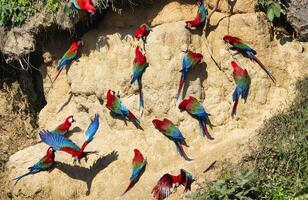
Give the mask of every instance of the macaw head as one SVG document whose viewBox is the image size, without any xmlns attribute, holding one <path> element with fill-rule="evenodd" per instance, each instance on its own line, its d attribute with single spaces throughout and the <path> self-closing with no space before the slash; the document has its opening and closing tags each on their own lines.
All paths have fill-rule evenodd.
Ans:
<svg viewBox="0 0 308 200">
<path fill-rule="evenodd" d="M 158 119 L 154 119 L 153 121 L 152 119 L 152 122 L 155 128 L 158 128 L 156 129 L 161 130 L 161 127 L 163 123 L 164 122 Z"/>
<path fill-rule="evenodd" d="M 77 42 L 78 46 L 83 46 L 84 44 L 82 40 L 78 40 Z"/>
<path fill-rule="evenodd" d="M 224 41 L 230 44 L 232 44 L 234 41 L 234 37 L 230 35 L 225 35 L 223 38 Z"/>
<path fill-rule="evenodd" d="M 199 53 L 194 53 L 192 52 L 195 59 L 196 59 L 198 65 L 198 63 L 200 63 L 203 58 L 203 55 Z"/>
<path fill-rule="evenodd" d="M 178 106 L 178 107 L 181 111 L 185 110 L 188 102 L 188 100 L 184 99 Z"/>
<path fill-rule="evenodd" d="M 234 70 L 235 70 L 240 67 L 235 61 L 231 61 L 231 65 Z"/>
<path fill-rule="evenodd" d="M 46 154 L 51 157 L 54 158 L 55 156 L 55 150 L 51 147 L 50 146 L 47 150 Z"/>
<path fill-rule="evenodd" d="M 73 119 L 73 115 L 69 116 L 68 116 L 65 121 L 65 123 L 71 124 L 75 122 L 76 122 L 74 118 Z"/>
</svg>

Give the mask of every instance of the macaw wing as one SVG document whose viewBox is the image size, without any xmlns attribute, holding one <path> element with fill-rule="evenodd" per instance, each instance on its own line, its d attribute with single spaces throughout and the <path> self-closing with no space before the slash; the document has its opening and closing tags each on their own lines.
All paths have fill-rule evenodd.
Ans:
<svg viewBox="0 0 308 200">
<path fill-rule="evenodd" d="M 57 68 L 57 70 L 60 70 L 64 65 L 68 64 L 71 60 L 75 58 L 77 54 L 77 51 L 72 51 L 69 49 L 63 56 L 61 59 Z"/>
<path fill-rule="evenodd" d="M 161 178 L 157 183 L 153 189 L 152 192 L 155 198 L 159 200 L 162 200 L 168 197 L 171 193 L 171 189 L 173 186 L 173 179 L 171 175 L 170 174 L 166 174 L 161 177 Z"/>
<path fill-rule="evenodd" d="M 183 169 L 181 169 L 182 182 L 181 184 L 185 187 L 184 192 L 188 192 L 186 191 L 191 190 L 191 185 L 194 181 L 191 173 Z"/>
<path fill-rule="evenodd" d="M 201 4 L 198 10 L 198 14 L 200 17 L 200 21 L 201 23 L 204 22 L 207 16 L 207 12 L 203 3 L 202 1 Z"/>
<path fill-rule="evenodd" d="M 61 135 L 56 134 L 48 131 L 41 131 L 40 133 L 40 137 L 42 141 L 51 147 L 55 150 L 65 151 L 66 152 L 70 154 L 74 154 L 75 152 L 80 151 L 80 148 L 73 142 L 67 138 Z"/>
<path fill-rule="evenodd" d="M 129 110 L 121 101 L 120 104 L 120 108 L 121 114 L 127 116 L 129 112 Z"/>
<path fill-rule="evenodd" d="M 177 127 L 168 119 L 164 118 L 164 122 L 170 124 L 169 133 L 167 130 L 166 135 L 170 137 L 171 137 L 176 140 L 178 141 L 182 141 L 181 142 L 185 139 L 178 128 L 179 127 Z"/>
<path fill-rule="evenodd" d="M 183 58 L 182 69 L 182 71 L 187 71 L 193 64 L 193 60 L 189 57 L 190 56 L 186 53 Z"/>
<path fill-rule="evenodd" d="M 88 142 L 92 141 L 99 127 L 99 118 L 98 114 L 95 114 L 94 120 L 92 121 L 88 127 L 88 128 L 85 134 L 85 138 L 87 142 Z"/>
<path fill-rule="evenodd" d="M 130 178 L 130 181 L 136 181 L 141 174 L 141 173 L 144 169 L 146 165 L 146 160 L 142 160 L 142 162 L 139 162 L 133 163 L 132 174 Z"/>
<path fill-rule="evenodd" d="M 241 50 L 245 51 L 254 52 L 255 55 L 255 50 L 250 47 L 247 43 L 241 42 L 235 42 L 234 44 L 234 48 L 235 47 Z"/>
</svg>

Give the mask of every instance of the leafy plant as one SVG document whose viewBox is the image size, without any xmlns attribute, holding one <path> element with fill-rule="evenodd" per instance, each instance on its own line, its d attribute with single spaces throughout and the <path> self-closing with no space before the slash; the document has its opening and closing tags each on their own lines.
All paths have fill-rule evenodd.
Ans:
<svg viewBox="0 0 308 200">
<path fill-rule="evenodd" d="M 54 13 L 58 10 L 60 5 L 58 1 L 59 0 L 47 0 L 47 6 L 48 10 Z"/>
<path fill-rule="evenodd" d="M 35 10 L 33 6 L 35 2 L 35 0 L 13 0 L 9 1 L 5 0 L 0 0 L 0 26 L 13 26 L 22 24 L 26 19 L 28 16 L 34 14 Z"/>
<path fill-rule="evenodd" d="M 257 9 L 262 11 L 266 12 L 266 13 L 268 20 L 272 22 L 275 18 L 280 18 L 281 16 L 286 14 L 286 8 L 284 4 L 281 1 L 277 0 L 259 0 L 257 5 Z"/>
</svg>

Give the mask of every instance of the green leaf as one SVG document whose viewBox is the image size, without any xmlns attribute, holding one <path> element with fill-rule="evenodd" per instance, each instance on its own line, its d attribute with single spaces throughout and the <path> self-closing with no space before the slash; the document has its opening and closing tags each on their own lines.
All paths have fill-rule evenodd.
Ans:
<svg viewBox="0 0 308 200">
<path fill-rule="evenodd" d="M 280 17 L 282 8 L 281 7 L 279 3 L 273 3 L 271 7 L 274 13 L 275 17 L 279 18 Z"/>
<path fill-rule="evenodd" d="M 270 7 L 267 11 L 267 18 L 271 21 L 273 21 L 274 17 L 274 13 L 272 8 Z"/>
</svg>

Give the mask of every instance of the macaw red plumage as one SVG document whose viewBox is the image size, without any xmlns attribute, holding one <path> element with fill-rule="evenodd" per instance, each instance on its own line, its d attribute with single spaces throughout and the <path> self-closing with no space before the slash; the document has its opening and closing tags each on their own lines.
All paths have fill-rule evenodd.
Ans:
<svg viewBox="0 0 308 200">
<path fill-rule="evenodd" d="M 205 135 L 208 139 L 212 140 L 214 139 L 208 132 L 206 124 L 209 123 L 211 126 L 209 119 L 209 114 L 207 113 L 202 105 L 195 97 L 189 96 L 188 98 L 183 100 L 179 105 L 178 107 L 181 111 L 184 110 L 188 112 L 191 116 L 197 119 L 198 119 L 202 132 L 203 138 Z"/>
<path fill-rule="evenodd" d="M 204 5 L 203 0 L 197 0 L 196 3 L 198 6 L 199 7 L 197 13 L 196 17 L 192 20 L 189 20 L 185 22 L 186 24 L 186 28 L 190 29 L 195 28 L 197 29 L 199 27 L 203 24 L 204 24 L 207 18 L 208 14 L 208 13 Z"/>
<path fill-rule="evenodd" d="M 72 155 L 74 164 L 78 159 L 79 164 L 82 158 L 85 158 L 86 162 L 88 160 L 87 155 L 91 154 L 96 152 L 86 152 L 84 151 L 86 147 L 93 139 L 96 133 L 99 126 L 99 116 L 96 114 L 93 121 L 91 121 L 91 122 L 87 129 L 85 133 L 85 141 L 82 146 L 81 148 L 69 139 L 63 136 L 52 132 L 46 131 L 41 131 L 40 133 L 40 137 L 43 142 L 50 146 L 55 150 L 57 151 L 58 150 L 66 152 Z"/>
<path fill-rule="evenodd" d="M 152 122 L 156 129 L 157 129 L 165 135 L 168 139 L 172 140 L 175 144 L 178 152 L 179 152 L 180 156 L 184 158 L 185 160 L 190 161 L 192 160 L 186 154 L 182 146 L 183 145 L 187 146 L 185 139 L 179 129 L 168 119 L 164 118 L 163 120 L 154 119 Z"/>
<path fill-rule="evenodd" d="M 143 24 L 139 26 L 136 30 L 134 35 L 136 39 L 137 38 L 139 40 L 141 38 L 145 44 L 146 40 L 146 39 L 149 34 L 152 30 L 149 25 L 145 24 Z"/>
<path fill-rule="evenodd" d="M 241 53 L 245 56 L 258 63 L 258 64 L 266 73 L 271 79 L 274 82 L 274 84 L 276 80 L 272 73 L 272 71 L 261 62 L 256 56 L 256 51 L 253 49 L 246 43 L 239 38 L 231 36 L 232 35 L 225 35 L 223 38 L 223 40 L 233 46 L 234 49 Z"/>
<path fill-rule="evenodd" d="M 30 171 L 26 173 L 13 179 L 14 180 L 16 180 L 15 184 L 22 178 L 31 174 L 35 174 L 42 171 L 47 171 L 47 170 L 51 171 L 52 170 L 55 163 L 54 161 L 55 155 L 54 150 L 50 147 L 49 147 L 46 153 L 46 155 L 35 164 L 27 169 Z"/>
<path fill-rule="evenodd" d="M 67 117 L 64 122 L 54 129 L 52 132 L 58 134 L 62 135 L 66 135 L 68 132 L 73 122 L 74 123 L 75 121 L 72 115 L 68 117 Z"/>
<path fill-rule="evenodd" d="M 236 84 L 236 87 L 233 93 L 232 98 L 234 102 L 234 104 L 231 115 L 232 115 L 232 117 L 236 114 L 236 110 L 239 98 L 240 97 L 242 97 L 246 103 L 246 101 L 248 96 L 250 84 L 250 79 L 248 73 L 246 69 L 242 69 L 235 61 L 232 61 L 231 64 L 234 70 L 233 72 L 233 76 Z"/>
<path fill-rule="evenodd" d="M 133 113 L 129 110 L 128 109 L 122 102 L 119 97 L 116 96 L 114 91 L 113 91 L 109 89 L 107 92 L 107 96 L 106 107 L 112 112 L 119 116 L 126 117 L 133 122 L 135 122 L 138 124 L 140 124 L 139 120 L 137 119 Z"/>
<path fill-rule="evenodd" d="M 174 176 L 169 174 L 168 173 L 163 175 L 154 187 L 152 191 L 154 197 L 158 200 L 162 200 L 168 197 L 173 191 L 172 192 L 173 189 L 178 187 L 178 186 L 182 185 L 185 187 L 184 192 L 186 192 L 189 190 L 191 190 L 191 184 L 192 184 L 194 180 L 191 174 L 187 171 L 181 168 L 180 173 L 178 176 Z"/>
<path fill-rule="evenodd" d="M 185 80 L 190 69 L 194 67 L 196 65 L 200 63 L 203 58 L 203 55 L 199 53 L 197 53 L 189 50 L 187 51 L 186 51 L 183 57 L 181 73 L 181 77 L 179 85 L 178 92 L 176 97 L 177 101 L 179 97 L 183 87 Z"/>
<path fill-rule="evenodd" d="M 52 83 L 54 83 L 60 74 L 62 70 L 66 67 L 67 64 L 74 60 L 77 56 L 77 54 L 79 47 L 82 43 L 82 41 L 75 41 L 77 42 L 73 42 L 70 47 L 63 56 L 60 61 L 57 68 L 57 73 Z"/>
<path fill-rule="evenodd" d="M 139 90 L 139 98 L 140 96 L 139 110 L 141 111 L 141 115 L 144 107 L 144 102 L 142 90 L 142 76 L 149 64 L 147 61 L 146 57 L 141 51 L 139 46 L 137 46 L 135 50 L 135 58 L 133 62 L 133 70 L 132 79 L 130 83 L 132 85 L 137 79 Z"/>
<path fill-rule="evenodd" d="M 83 10 L 88 12 L 92 14 L 93 14 L 97 11 L 96 10 L 93 4 L 92 0 L 72 0 L 72 2 L 75 8 L 79 10 Z"/>
<path fill-rule="evenodd" d="M 127 188 L 122 195 L 123 195 L 131 189 L 139 180 L 141 176 L 145 170 L 147 162 L 147 160 L 146 160 L 138 149 L 134 149 L 134 157 L 132 161 L 132 174 L 130 178 L 130 183 Z"/>
</svg>

